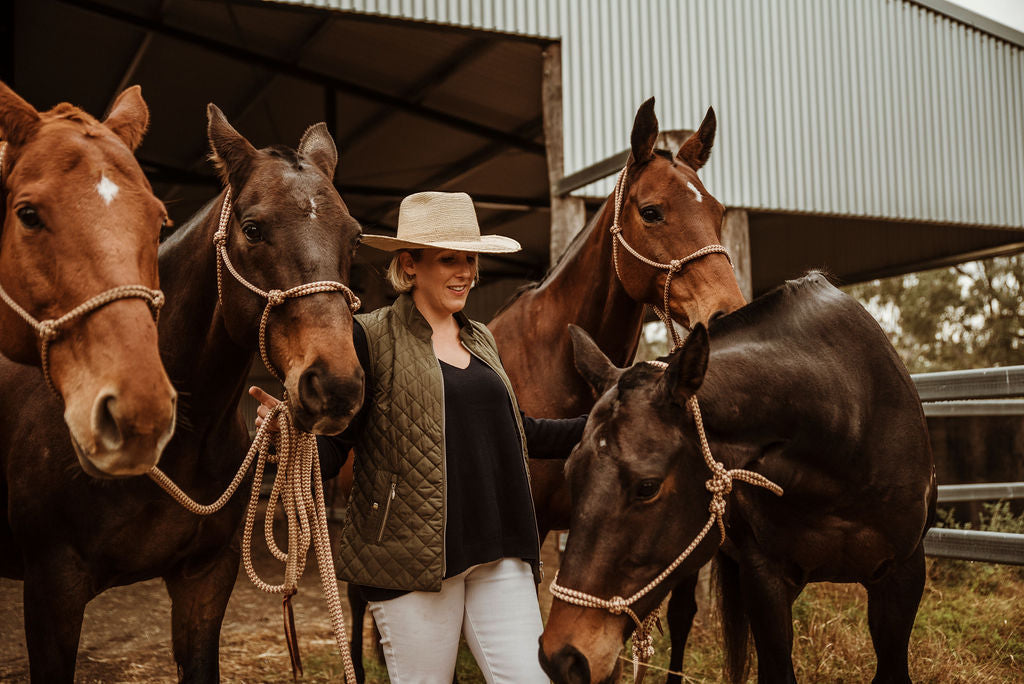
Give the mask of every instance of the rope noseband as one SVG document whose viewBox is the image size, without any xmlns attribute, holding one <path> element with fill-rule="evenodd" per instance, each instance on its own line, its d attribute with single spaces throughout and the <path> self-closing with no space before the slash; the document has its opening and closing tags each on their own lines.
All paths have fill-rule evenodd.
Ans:
<svg viewBox="0 0 1024 684">
<path fill-rule="evenodd" d="M 724 254 L 732 265 L 731 258 L 726 248 L 720 244 L 710 244 L 680 259 L 674 259 L 667 263 L 656 262 L 642 255 L 623 238 L 620 220 L 623 198 L 628 172 L 628 163 L 620 172 L 615 186 L 613 223 L 609 230 L 613 237 L 613 262 L 616 274 L 621 284 L 622 280 L 619 268 L 617 247 L 619 243 L 639 261 L 654 268 L 666 271 L 666 277 L 663 296 L 663 308 L 651 306 L 667 328 L 676 348 L 681 345 L 682 341 L 671 322 L 669 306 L 670 285 L 674 275 L 682 270 L 683 266 L 690 262 L 711 254 L 718 253 Z"/>
<path fill-rule="evenodd" d="M 724 520 L 726 505 L 725 496 L 731 492 L 734 480 L 739 480 L 762 487 L 779 496 L 783 494 L 783 489 L 759 473 L 742 469 L 726 469 L 724 464 L 713 458 L 706 435 L 698 402 L 696 396 L 691 396 L 686 404 L 693 416 L 704 460 L 713 475 L 704 485 L 712 494 L 709 519 L 693 540 L 660 574 L 639 590 L 627 598 L 617 596 L 605 599 L 557 584 L 557 572 L 550 586 L 550 591 L 553 596 L 567 603 L 584 607 L 603 609 L 614 615 L 625 613 L 631 617 L 636 625 L 632 638 L 632 655 L 635 679 L 640 665 L 644 666 L 654 653 L 652 629 L 658 621 L 660 606 L 641 621 L 635 611 L 630 607 L 665 580 L 697 547 L 716 523 L 720 532 L 719 546 L 725 541 L 726 535 Z M 664 361 L 647 361 L 663 371 L 668 367 Z"/>
<path fill-rule="evenodd" d="M 162 291 L 139 285 L 124 285 L 109 289 L 89 299 L 56 319 L 37 320 L 15 301 L 0 284 L 0 299 L 32 328 L 40 340 L 40 350 L 41 368 L 47 384 L 56 396 L 61 397 L 53 381 L 49 366 L 48 350 L 50 346 L 72 322 L 87 315 L 112 302 L 128 298 L 142 298 L 149 306 L 155 322 L 158 320 L 159 312 L 165 301 Z M 0 147 L 0 187 L 3 187 L 3 171 L 7 142 L 1 142 Z"/>
<path fill-rule="evenodd" d="M 355 684 L 356 680 L 333 563 L 326 514 L 326 508 L 315 436 L 297 429 L 289 412 L 287 390 L 284 399 L 273 408 L 258 429 L 253 442 L 234 477 L 220 497 L 213 504 L 203 505 L 193 500 L 157 467 L 151 469 L 148 476 L 189 511 L 198 515 L 209 515 L 221 509 L 235 492 L 255 459 L 256 466 L 243 529 L 242 555 L 246 573 L 256 587 L 267 593 L 284 595 L 285 632 L 294 678 L 303 673 L 295 635 L 290 599 L 297 591 L 311 543 L 315 550 L 323 590 L 337 645 L 342 655 L 346 683 Z M 341 291 L 345 296 L 352 314 L 358 310 L 361 301 L 345 284 L 335 281 L 319 281 L 299 285 L 284 291 L 275 289 L 266 292 L 246 280 L 232 265 L 226 247 L 231 211 L 231 190 L 228 186 L 221 210 L 218 227 L 213 239 L 217 255 L 218 300 L 223 304 L 222 265 L 246 288 L 267 300 L 259 325 L 259 346 L 262 359 L 268 370 L 283 383 L 283 379 L 270 361 L 266 348 L 266 328 L 271 309 L 289 299 L 322 292 Z M 286 565 L 282 584 L 272 585 L 260 578 L 252 564 L 252 536 L 264 471 L 268 462 L 278 465 L 265 515 L 264 536 L 272 555 Z M 287 520 L 287 552 L 281 550 L 274 539 L 273 518 L 279 500 Z M 276 421 L 281 428 L 276 439 L 268 427 Z"/>
</svg>

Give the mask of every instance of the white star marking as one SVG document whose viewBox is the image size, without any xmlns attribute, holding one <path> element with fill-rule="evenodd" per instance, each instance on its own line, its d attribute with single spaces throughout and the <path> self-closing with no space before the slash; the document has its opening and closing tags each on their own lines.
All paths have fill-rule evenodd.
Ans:
<svg viewBox="0 0 1024 684">
<path fill-rule="evenodd" d="M 687 186 L 694 194 L 698 202 L 702 202 L 703 199 L 702 194 L 693 183 L 688 181 Z"/>
<path fill-rule="evenodd" d="M 104 201 L 106 205 L 110 205 L 119 192 L 119 186 L 109 179 L 103 174 L 100 181 L 95 188 Z"/>
</svg>

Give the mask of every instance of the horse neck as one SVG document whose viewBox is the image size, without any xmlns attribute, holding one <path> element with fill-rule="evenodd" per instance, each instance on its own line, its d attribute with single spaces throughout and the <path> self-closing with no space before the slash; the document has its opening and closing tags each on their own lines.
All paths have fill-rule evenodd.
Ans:
<svg viewBox="0 0 1024 684">
<path fill-rule="evenodd" d="M 556 329 L 564 332 L 568 324 L 572 323 L 586 330 L 615 365 L 624 366 L 631 362 L 636 351 L 643 320 L 644 306 L 630 297 L 617 277 L 613 261 L 612 236 L 609 231 L 614 219 L 614 207 L 610 197 L 584 230 L 582 235 L 571 243 L 564 256 L 553 270 L 537 288 L 533 296 L 540 300 L 548 299 L 551 303 L 541 307 L 545 314 L 557 319 Z"/>
<path fill-rule="evenodd" d="M 161 286 L 167 299 L 160 317 L 159 329 L 162 357 L 169 376 L 183 398 L 187 421 L 196 432 L 232 417 L 243 388 L 255 350 L 238 345 L 228 334 L 219 303 L 217 280 L 217 255 L 213 242 L 224 193 L 206 206 L 185 226 L 160 247 L 159 260 Z"/>
</svg>

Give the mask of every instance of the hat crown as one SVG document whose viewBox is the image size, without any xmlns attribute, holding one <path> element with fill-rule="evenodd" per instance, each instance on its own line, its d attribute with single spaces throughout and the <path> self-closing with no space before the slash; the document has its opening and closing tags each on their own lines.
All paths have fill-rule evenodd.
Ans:
<svg viewBox="0 0 1024 684">
<path fill-rule="evenodd" d="M 402 240 L 420 241 L 457 240 L 476 240 L 480 238 L 480 231 L 474 206 L 471 197 L 463 192 L 421 192 L 410 195 L 403 200 L 400 206 L 396 238 Z"/>
</svg>

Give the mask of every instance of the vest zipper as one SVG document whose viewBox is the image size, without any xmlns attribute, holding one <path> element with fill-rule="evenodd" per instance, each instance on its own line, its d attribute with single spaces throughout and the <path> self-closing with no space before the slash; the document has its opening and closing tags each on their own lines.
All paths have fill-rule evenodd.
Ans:
<svg viewBox="0 0 1024 684">
<path fill-rule="evenodd" d="M 437 363 L 437 367 L 442 386 L 441 405 L 442 420 L 441 425 L 441 443 L 442 495 L 442 538 L 441 549 L 442 567 L 441 582 L 446 574 L 447 564 L 446 542 L 447 536 L 447 475 L 446 460 L 447 456 L 446 443 L 446 433 L 445 392 L 443 374 L 440 361 L 435 355 L 435 359 Z M 431 351 L 433 347 L 431 342 Z"/>
<path fill-rule="evenodd" d="M 390 490 L 385 502 L 385 506 L 378 534 L 376 540 L 377 544 L 381 542 L 390 511 L 392 501 L 395 499 L 396 495 L 397 475 L 391 475 Z"/>
</svg>

